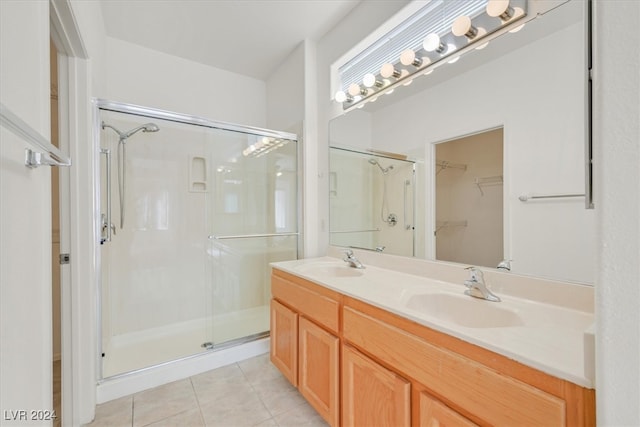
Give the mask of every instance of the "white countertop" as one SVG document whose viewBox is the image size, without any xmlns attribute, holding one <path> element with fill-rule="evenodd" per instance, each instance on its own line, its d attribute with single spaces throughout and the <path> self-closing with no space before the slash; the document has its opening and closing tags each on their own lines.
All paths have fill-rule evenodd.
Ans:
<svg viewBox="0 0 640 427">
<path fill-rule="evenodd" d="M 374 265 L 390 261 L 389 256 L 379 257 L 373 254 L 357 253 L 366 268 L 361 270 L 350 268 L 340 258 L 324 257 L 272 263 L 273 267 L 293 274 L 348 296 L 353 297 L 431 328 L 495 352 L 549 374 L 587 388 L 594 388 L 593 361 L 593 310 L 589 303 L 589 287 L 558 282 L 559 300 L 567 300 L 567 304 L 548 303 L 553 300 L 554 283 L 549 281 L 538 283 L 522 276 L 485 272 L 485 280 L 491 288 L 492 281 L 500 285 L 491 289 L 503 300 L 499 302 L 489 302 L 464 295 L 463 281 L 467 274 L 461 266 L 448 268 L 461 270 L 459 274 L 453 270 L 444 274 L 433 274 L 432 262 L 421 260 L 401 260 L 412 274 L 401 271 L 402 265 L 394 269 Z M 459 323 L 455 319 L 455 306 L 468 307 L 490 316 L 478 315 L 477 326 L 474 318 L 464 314 L 465 320 Z M 516 317 L 516 325 L 494 327 L 491 323 L 492 312 Z M 431 303 L 435 301 L 434 294 L 443 299 L 444 304 L 456 303 L 445 310 L 437 306 L 421 305 L 420 301 Z M 536 286 L 541 292 L 518 291 L 519 286 Z M 415 275 L 416 268 L 423 270 L 426 274 Z M 437 264 L 435 271 L 441 273 L 442 264 Z M 451 281 L 457 273 L 463 280 Z M 431 312 L 423 307 L 433 307 L 438 313 Z M 437 280 L 445 275 L 450 281 Z M 529 298 L 513 295 L 526 294 Z M 573 289 L 576 298 L 571 298 Z"/>
</svg>

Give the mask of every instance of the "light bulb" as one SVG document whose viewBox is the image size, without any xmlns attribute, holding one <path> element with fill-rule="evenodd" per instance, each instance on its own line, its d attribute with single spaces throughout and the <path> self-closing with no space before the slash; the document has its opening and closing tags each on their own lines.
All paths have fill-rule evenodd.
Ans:
<svg viewBox="0 0 640 427">
<path fill-rule="evenodd" d="M 509 0 L 489 0 L 486 7 L 486 11 L 489 16 L 494 17 L 500 17 L 501 20 L 506 21 L 510 19 L 513 15 L 514 11 L 510 6 Z"/>
<path fill-rule="evenodd" d="M 400 72 L 390 63 L 385 63 L 381 68 L 380 75 L 385 78 L 393 77 L 397 78 L 400 77 Z"/>
<path fill-rule="evenodd" d="M 456 56 L 447 62 L 450 64 L 453 64 L 457 62 L 460 58 L 460 55 L 458 55 Z"/>
<path fill-rule="evenodd" d="M 488 46 L 489 44 L 489 42 L 485 42 L 485 43 L 479 45 L 474 49 L 478 50 L 481 50 Z"/>
<path fill-rule="evenodd" d="M 336 102 L 342 103 L 346 101 L 347 100 L 347 96 L 345 92 L 343 91 L 339 91 L 335 94 L 334 98 Z"/>
<path fill-rule="evenodd" d="M 457 18 L 454 22 L 452 26 L 452 33 L 456 36 L 465 36 L 470 39 L 473 39 L 478 33 L 477 28 L 472 25 L 471 18 L 463 15 Z"/>
<path fill-rule="evenodd" d="M 362 94 L 363 90 L 364 92 L 365 90 L 361 88 L 358 84 L 354 83 L 353 83 L 349 86 L 348 91 L 349 95 L 354 96 L 354 97 Z"/>
<path fill-rule="evenodd" d="M 435 33 L 429 33 L 425 38 L 423 43 L 423 47 L 427 52 L 431 52 L 435 51 L 442 54 L 445 50 L 445 46 L 441 42 L 439 35 Z"/>
<path fill-rule="evenodd" d="M 379 87 L 383 87 L 384 83 L 378 80 L 377 80 L 375 75 L 371 73 L 367 73 L 363 78 L 363 83 L 365 87 L 370 88 L 374 86 Z"/>
<path fill-rule="evenodd" d="M 420 67 L 422 64 L 422 59 L 418 58 L 416 58 L 415 52 L 411 49 L 406 49 L 401 53 L 400 57 L 400 61 L 404 66 L 412 65 L 416 67 Z"/>
</svg>

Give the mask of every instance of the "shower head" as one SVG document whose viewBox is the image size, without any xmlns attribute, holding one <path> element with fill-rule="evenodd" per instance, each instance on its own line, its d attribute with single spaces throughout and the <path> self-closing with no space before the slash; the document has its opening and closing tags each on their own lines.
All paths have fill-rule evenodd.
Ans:
<svg viewBox="0 0 640 427">
<path fill-rule="evenodd" d="M 124 136 L 125 139 L 128 138 L 134 134 L 141 130 L 144 132 L 155 132 L 159 131 L 159 127 L 156 124 L 152 123 L 147 123 L 145 124 L 140 126 L 127 132 Z"/>
<path fill-rule="evenodd" d="M 102 129 L 109 128 L 113 130 L 118 134 L 121 141 L 123 141 L 139 131 L 148 132 L 156 132 L 160 130 L 156 124 L 152 123 L 147 123 L 143 125 L 137 127 L 125 133 L 122 132 L 113 126 L 108 124 L 107 125 L 103 120 L 102 125 Z"/>
<path fill-rule="evenodd" d="M 378 161 L 374 158 L 370 158 L 368 161 L 370 164 L 378 166 L 378 167 L 381 171 L 383 174 L 387 174 L 388 172 L 394 168 L 394 167 L 395 166 L 391 165 L 386 168 L 383 168 Z"/>
</svg>

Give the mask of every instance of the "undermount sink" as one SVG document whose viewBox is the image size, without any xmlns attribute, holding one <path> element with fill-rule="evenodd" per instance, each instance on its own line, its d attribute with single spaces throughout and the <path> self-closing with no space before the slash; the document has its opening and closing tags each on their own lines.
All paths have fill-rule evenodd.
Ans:
<svg viewBox="0 0 640 427">
<path fill-rule="evenodd" d="M 516 312 L 500 306 L 500 302 L 491 302 L 463 295 L 458 296 L 444 293 L 425 293 L 411 296 L 406 303 L 407 308 L 419 311 L 427 315 L 468 328 L 494 328 L 523 326 L 524 322 Z"/>
<path fill-rule="evenodd" d="M 326 277 L 332 277 L 336 278 L 345 277 L 357 277 L 363 275 L 363 270 L 350 267 L 346 264 L 326 263 L 317 263 L 313 264 L 304 264 L 296 268 L 300 273 Z"/>
</svg>

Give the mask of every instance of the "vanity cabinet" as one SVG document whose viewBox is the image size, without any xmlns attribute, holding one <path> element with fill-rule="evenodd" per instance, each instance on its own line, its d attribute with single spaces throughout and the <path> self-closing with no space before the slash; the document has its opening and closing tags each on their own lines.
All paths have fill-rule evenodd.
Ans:
<svg viewBox="0 0 640 427">
<path fill-rule="evenodd" d="M 271 359 L 273 363 L 331 426 L 339 426 L 339 379 L 340 341 L 338 337 L 339 321 L 339 296 L 308 282 L 273 274 L 272 280 L 271 323 Z"/>
<path fill-rule="evenodd" d="M 422 427 L 477 427 L 477 425 L 425 392 L 418 393 L 418 419 L 417 426 Z"/>
<path fill-rule="evenodd" d="M 342 345 L 342 426 L 388 426 L 407 427 L 411 426 L 410 415 L 410 382 L 393 372 L 380 365 L 350 346 Z"/>
<path fill-rule="evenodd" d="M 299 358 L 298 387 L 300 392 L 330 425 L 339 426 L 338 400 L 339 396 L 338 382 L 339 370 L 339 338 L 321 328 L 302 316 L 299 320 Z"/>
<path fill-rule="evenodd" d="M 270 328 L 272 338 L 270 342 L 270 357 L 271 361 L 294 386 L 297 386 L 298 356 L 298 314 L 275 300 L 272 300 L 270 306 Z"/>
<path fill-rule="evenodd" d="M 456 426 L 519 425 L 542 426 L 595 426 L 595 391 L 547 374 L 501 355 L 417 323 L 356 298 L 341 294 L 275 268 L 272 275 L 272 303 L 271 358 L 310 403 L 333 426 Z"/>
</svg>

